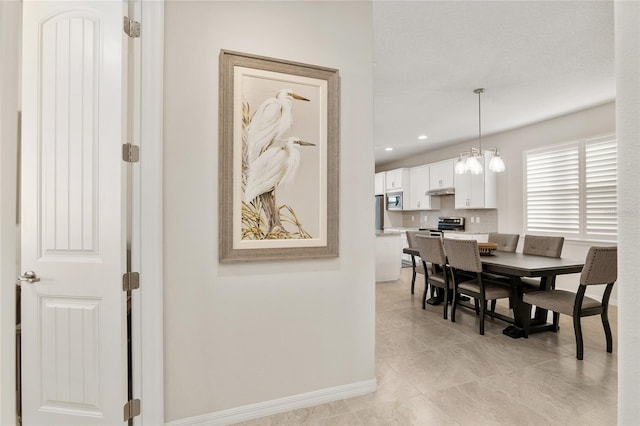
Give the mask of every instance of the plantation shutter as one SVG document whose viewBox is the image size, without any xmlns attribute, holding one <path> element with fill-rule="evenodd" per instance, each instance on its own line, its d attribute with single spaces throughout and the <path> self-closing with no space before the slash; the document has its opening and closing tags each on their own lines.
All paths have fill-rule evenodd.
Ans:
<svg viewBox="0 0 640 426">
<path fill-rule="evenodd" d="M 615 240 L 617 236 L 617 144 L 615 139 L 610 139 L 585 143 L 585 184 L 586 234 L 587 238 Z"/>
<path fill-rule="evenodd" d="M 526 188 L 527 232 L 547 234 L 559 234 L 577 237 L 580 233 L 580 185 L 579 152 L 578 144 L 574 144 L 546 150 L 529 152 L 526 157 Z"/>
</svg>

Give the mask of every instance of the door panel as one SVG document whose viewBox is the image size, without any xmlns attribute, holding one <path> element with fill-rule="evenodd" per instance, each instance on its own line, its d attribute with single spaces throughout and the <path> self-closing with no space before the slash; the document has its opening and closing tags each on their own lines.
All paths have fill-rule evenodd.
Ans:
<svg viewBox="0 0 640 426">
<path fill-rule="evenodd" d="M 22 211 L 22 271 L 34 270 L 41 281 L 22 284 L 22 324 L 23 424 L 110 425 L 123 423 L 123 406 L 127 399 L 126 300 L 122 288 L 122 275 L 125 270 L 124 194 L 125 176 L 121 155 L 126 107 L 126 40 L 122 28 L 123 5 L 122 1 L 80 2 L 55 2 L 25 1 L 23 12 L 23 59 Z"/>
<path fill-rule="evenodd" d="M 41 23 L 42 39 L 41 45 L 42 55 L 40 68 L 41 78 L 41 127 L 42 165 L 41 185 L 44 189 L 42 203 L 44 220 L 41 235 L 42 256 L 72 255 L 85 257 L 97 255 L 97 209 L 96 188 L 98 181 L 97 170 L 98 121 L 93 118 L 99 116 L 99 57 L 95 54 L 98 50 L 96 35 L 99 34 L 99 22 L 94 16 L 83 16 L 76 13 L 59 14 Z"/>
<path fill-rule="evenodd" d="M 51 411 L 97 415 L 101 415 L 99 392 L 99 336 L 99 314 L 100 301 L 95 299 L 74 299 L 62 297 L 40 297 L 40 321 L 37 325 L 41 332 L 40 339 L 42 343 L 39 362 L 43 368 L 42 385 L 42 401 L 44 409 Z"/>
</svg>

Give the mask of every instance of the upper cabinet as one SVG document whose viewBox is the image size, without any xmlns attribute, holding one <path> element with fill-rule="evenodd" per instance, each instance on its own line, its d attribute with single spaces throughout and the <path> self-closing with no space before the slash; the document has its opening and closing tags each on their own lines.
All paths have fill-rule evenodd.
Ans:
<svg viewBox="0 0 640 426">
<path fill-rule="evenodd" d="M 421 210 L 440 209 L 440 201 L 438 197 L 432 197 L 424 194 L 430 189 L 430 165 L 424 165 L 409 169 L 410 195 L 408 206 L 405 201 L 405 206 L 404 210 Z"/>
<path fill-rule="evenodd" d="M 430 170 L 429 169 L 430 176 L 430 189 L 450 188 L 454 187 L 454 159 L 452 159 L 429 164 Z"/>
<path fill-rule="evenodd" d="M 385 172 L 380 172 L 375 174 L 374 193 L 374 195 L 384 195 L 385 193 Z"/>
<path fill-rule="evenodd" d="M 470 209 L 497 208 L 497 196 L 496 173 L 489 170 L 488 166 L 493 154 L 485 151 L 484 156 L 483 173 L 475 175 L 470 173 L 459 174 L 455 174 L 455 209 Z"/>
<path fill-rule="evenodd" d="M 385 180 L 386 192 L 408 191 L 409 187 L 409 168 L 401 168 L 399 169 L 391 170 L 386 172 Z"/>
</svg>

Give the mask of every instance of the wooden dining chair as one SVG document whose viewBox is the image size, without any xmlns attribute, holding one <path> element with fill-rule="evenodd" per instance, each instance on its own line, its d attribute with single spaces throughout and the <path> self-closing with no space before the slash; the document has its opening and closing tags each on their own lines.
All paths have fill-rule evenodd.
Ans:
<svg viewBox="0 0 640 426">
<path fill-rule="evenodd" d="M 419 251 L 425 278 L 425 284 L 422 301 L 422 308 L 426 309 L 427 292 L 429 286 L 433 290 L 434 287 L 442 289 L 444 294 L 443 318 L 446 320 L 448 315 L 449 295 L 449 290 L 453 288 L 450 284 L 449 275 L 446 266 L 447 261 L 441 237 L 424 235 L 416 235 L 417 247 Z M 427 262 L 431 263 L 431 268 L 427 267 Z"/>
<path fill-rule="evenodd" d="M 418 262 L 415 255 L 411 254 L 412 268 L 411 293 L 414 294 L 414 290 L 416 277 L 418 273 L 423 274 L 422 262 Z M 406 233 L 408 248 L 416 249 L 416 235 L 419 231 L 405 231 Z"/>
<path fill-rule="evenodd" d="M 483 277 L 483 269 L 478 248 L 478 244 L 476 240 L 468 240 L 448 239 L 444 238 L 444 247 L 451 273 L 452 280 L 454 285 L 454 291 L 451 314 L 451 321 L 455 323 L 455 318 L 456 308 L 458 304 L 459 294 L 463 294 L 475 298 L 479 303 L 479 309 L 476 307 L 476 314 L 480 316 L 480 321 L 479 330 L 481 335 L 484 335 L 484 321 L 486 313 L 486 305 L 488 300 L 507 298 L 511 297 L 511 288 L 495 283 L 490 280 Z M 469 272 L 473 278 L 469 278 Z"/>
<path fill-rule="evenodd" d="M 497 251 L 510 252 L 515 252 L 518 244 L 520 235 L 516 234 L 500 233 L 495 232 L 488 234 L 488 242 L 493 243 L 497 245 Z M 495 276 L 491 277 L 502 283 L 506 285 L 510 285 L 509 278 L 505 277 Z M 490 311 L 495 313 L 496 303 L 496 299 L 491 300 Z"/>
<path fill-rule="evenodd" d="M 564 237 L 525 235 L 523 249 L 523 254 L 549 257 L 556 258 L 560 258 L 563 249 Z M 540 290 L 541 282 L 539 278 L 522 278 L 521 280 L 523 293 L 528 293 Z"/>
<path fill-rule="evenodd" d="M 411 254 L 412 268 L 411 294 L 414 294 L 415 281 L 418 273 L 424 275 L 423 262 L 418 259 L 417 260 L 415 255 Z M 405 231 L 406 233 L 408 248 L 417 249 L 417 245 L 416 238 L 419 235 L 428 235 L 427 233 L 418 231 Z"/>
<path fill-rule="evenodd" d="M 517 247 L 520 235 L 516 234 L 499 233 L 488 233 L 488 242 L 493 243 L 497 245 L 497 250 L 505 252 L 515 252 Z"/>
<path fill-rule="evenodd" d="M 614 284 L 617 279 L 617 247 L 591 247 L 586 257 L 586 261 L 581 274 L 577 293 L 563 290 L 551 290 L 531 292 L 523 296 L 523 301 L 528 312 L 525 316 L 525 337 L 528 337 L 530 324 L 531 309 L 532 305 L 553 311 L 554 317 L 558 314 L 565 314 L 573 317 L 573 321 L 576 343 L 576 356 L 578 360 L 583 360 L 583 341 L 581 323 L 581 318 L 587 316 L 600 315 L 606 338 L 606 348 L 608 353 L 612 352 L 613 343 L 611 330 L 608 318 L 608 307 L 610 295 Z M 591 285 L 606 285 L 601 301 L 585 296 L 586 288 Z M 554 320 L 554 330 L 558 330 L 558 323 Z"/>
</svg>

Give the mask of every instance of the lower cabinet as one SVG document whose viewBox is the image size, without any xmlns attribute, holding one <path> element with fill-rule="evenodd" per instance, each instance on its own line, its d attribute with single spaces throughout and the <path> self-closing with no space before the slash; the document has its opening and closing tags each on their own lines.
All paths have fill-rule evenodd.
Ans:
<svg viewBox="0 0 640 426">
<path fill-rule="evenodd" d="M 397 251 L 401 251 L 400 244 L 400 237 L 398 233 L 384 232 L 376 233 L 375 252 L 375 257 L 376 261 L 375 268 L 375 276 L 376 282 L 391 281 L 396 280 L 400 277 L 401 261 Z"/>
<path fill-rule="evenodd" d="M 406 234 L 406 229 L 401 227 L 395 227 L 391 228 L 387 227 L 389 228 L 385 228 L 385 232 L 397 232 L 399 236 L 400 248 L 397 255 L 401 261 L 411 262 L 411 256 L 403 253 L 403 249 L 408 247 L 408 242 Z M 409 230 L 412 230 L 410 227 Z M 415 227 L 413 230 L 416 230 Z"/>
</svg>

